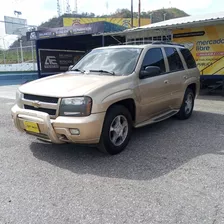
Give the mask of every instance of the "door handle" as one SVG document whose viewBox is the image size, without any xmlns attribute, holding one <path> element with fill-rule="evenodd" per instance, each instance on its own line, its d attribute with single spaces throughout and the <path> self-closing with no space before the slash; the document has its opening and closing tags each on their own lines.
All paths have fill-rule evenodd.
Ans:
<svg viewBox="0 0 224 224">
<path fill-rule="evenodd" d="M 164 82 L 165 84 L 169 84 L 169 80 L 165 80 Z"/>
</svg>

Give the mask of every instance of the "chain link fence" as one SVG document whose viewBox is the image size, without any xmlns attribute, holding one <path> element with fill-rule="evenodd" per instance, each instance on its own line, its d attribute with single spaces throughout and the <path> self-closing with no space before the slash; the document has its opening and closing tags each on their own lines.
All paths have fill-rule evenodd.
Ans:
<svg viewBox="0 0 224 224">
<path fill-rule="evenodd" d="M 4 65 L 11 64 L 28 63 L 36 63 L 36 50 L 35 45 L 31 45 L 33 46 L 28 46 L 12 48 L 5 50 L 0 50 L 0 64 L 6 64 Z"/>
<path fill-rule="evenodd" d="M 0 72 L 15 71 L 37 71 L 36 49 L 36 46 L 33 44 L 29 46 L 23 46 L 10 48 L 5 50 L 1 49 L 0 50 Z"/>
</svg>

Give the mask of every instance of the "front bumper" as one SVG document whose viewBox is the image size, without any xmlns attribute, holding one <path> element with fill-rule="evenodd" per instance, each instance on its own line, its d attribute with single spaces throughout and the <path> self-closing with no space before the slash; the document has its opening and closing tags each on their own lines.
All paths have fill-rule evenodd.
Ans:
<svg viewBox="0 0 224 224">
<path fill-rule="evenodd" d="M 87 117 L 64 117 L 60 116 L 55 119 L 50 119 L 50 116 L 46 113 L 31 110 L 23 109 L 15 105 L 11 110 L 14 123 L 17 129 L 25 133 L 24 121 L 29 121 L 37 123 L 39 127 L 40 134 L 38 134 L 27 132 L 29 134 L 34 135 L 43 140 L 51 142 L 58 144 L 61 144 L 66 142 L 88 144 L 95 144 L 99 143 L 100 138 L 103 124 L 105 115 L 105 113 L 92 114 Z M 78 135 L 72 135 L 69 129 L 78 129 L 81 133 Z"/>
</svg>

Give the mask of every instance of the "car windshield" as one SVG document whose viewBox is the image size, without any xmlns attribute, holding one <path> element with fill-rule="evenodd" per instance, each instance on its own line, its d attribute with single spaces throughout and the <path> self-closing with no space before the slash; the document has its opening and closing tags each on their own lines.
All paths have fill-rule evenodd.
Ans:
<svg viewBox="0 0 224 224">
<path fill-rule="evenodd" d="M 142 50 L 141 48 L 105 48 L 103 49 L 97 49 L 93 50 L 80 60 L 72 69 L 74 71 L 82 71 L 99 72 L 104 73 L 108 75 L 126 75 L 131 74 L 134 70 L 136 66 L 139 56 Z"/>
</svg>

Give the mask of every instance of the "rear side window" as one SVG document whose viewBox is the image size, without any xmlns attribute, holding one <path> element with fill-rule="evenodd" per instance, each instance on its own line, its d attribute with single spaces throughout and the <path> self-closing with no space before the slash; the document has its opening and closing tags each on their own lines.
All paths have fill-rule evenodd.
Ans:
<svg viewBox="0 0 224 224">
<path fill-rule="evenodd" d="M 153 49 L 149 49 L 145 56 L 142 67 L 144 69 L 148 66 L 156 66 L 160 68 L 161 69 L 161 73 L 164 73 L 165 71 L 165 64 L 163 54 L 161 48 L 151 48 Z"/>
<path fill-rule="evenodd" d="M 182 70 L 184 69 L 183 64 L 179 55 L 176 48 L 168 47 L 166 47 L 165 50 L 169 65 L 170 69 L 170 72 L 174 72 L 177 71 Z"/>
<path fill-rule="evenodd" d="M 188 49 L 184 48 L 180 49 L 180 50 L 186 62 L 188 69 L 195 68 L 196 68 L 196 63 L 191 53 Z"/>
</svg>

